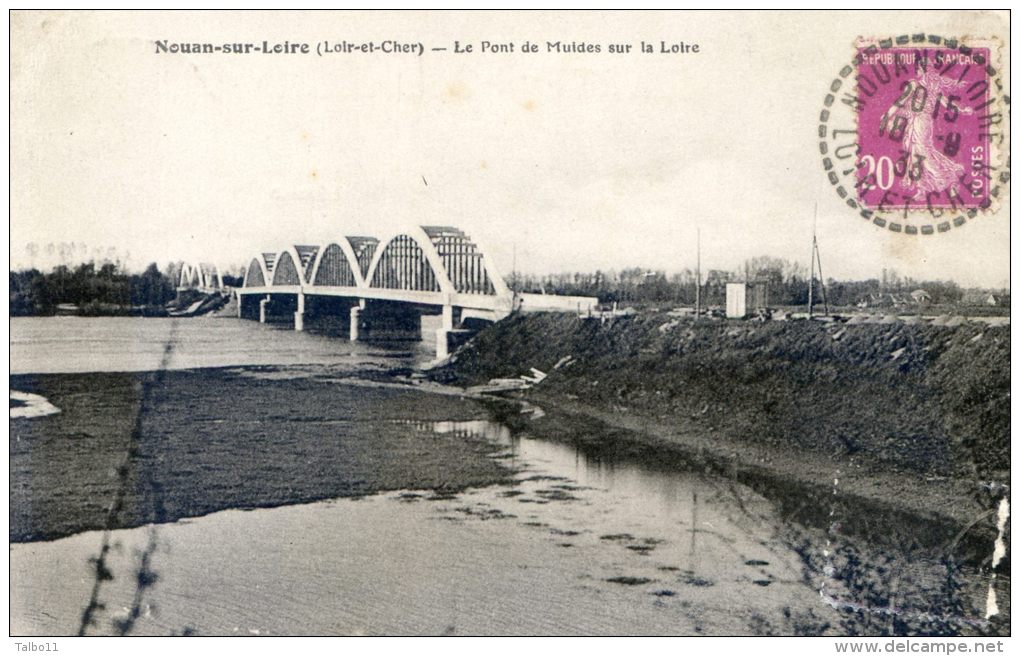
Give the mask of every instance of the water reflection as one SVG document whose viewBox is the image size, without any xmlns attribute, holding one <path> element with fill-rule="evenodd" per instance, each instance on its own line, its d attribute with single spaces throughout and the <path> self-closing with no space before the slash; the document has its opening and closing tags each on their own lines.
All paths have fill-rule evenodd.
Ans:
<svg viewBox="0 0 1020 656">
<path fill-rule="evenodd" d="M 776 593 L 776 585 L 799 587 L 838 613 L 826 619 L 826 612 L 794 602 L 779 619 L 762 612 L 754 618 L 756 633 L 815 633 L 832 629 L 847 635 L 959 634 L 986 631 L 990 624 L 981 618 L 989 575 L 956 557 L 937 539 L 927 545 L 917 542 L 917 518 L 905 525 L 900 514 L 883 515 L 872 507 L 854 509 L 851 503 L 814 495 L 794 485 L 765 485 L 766 496 L 730 477 L 666 465 L 657 461 L 536 438 L 493 421 L 413 422 L 415 430 L 482 438 L 503 448 L 500 454 L 515 471 L 517 490 L 513 493 L 472 492 L 475 502 L 505 514 L 520 511 L 521 503 L 529 503 L 529 523 L 551 527 L 554 536 L 595 534 L 589 541 L 601 549 L 645 557 L 644 561 L 611 560 L 617 570 L 602 579 L 629 585 L 661 585 L 656 594 L 669 598 L 681 588 L 711 588 L 715 601 L 740 597 L 767 599 Z M 783 509 L 807 503 L 816 507 L 805 516 L 823 516 L 822 525 L 792 523 Z M 844 532 L 843 524 L 867 526 L 852 533 Z M 579 547 L 578 537 L 562 546 Z M 941 533 L 929 525 L 928 532 L 936 537 Z"/>
<path fill-rule="evenodd" d="M 776 559 L 774 553 L 766 557 L 760 545 L 748 540 L 751 536 L 763 543 L 772 537 L 776 520 L 769 503 L 749 489 L 694 471 L 669 471 L 649 467 L 637 461 L 616 458 L 602 453 L 591 453 L 569 444 L 537 439 L 496 422 L 477 420 L 454 422 L 410 422 L 416 430 L 482 438 L 503 448 L 499 455 L 515 472 L 519 494 L 514 494 L 515 503 L 529 503 L 539 507 L 555 502 L 572 504 L 568 514 L 575 531 L 595 532 L 605 542 L 641 555 L 670 555 L 672 559 L 659 565 L 710 585 L 727 569 L 751 560 L 766 563 Z M 720 549 L 730 552 L 728 557 L 718 557 L 707 563 L 699 562 L 699 547 L 720 555 Z M 554 508 L 535 512 L 557 519 L 561 509 Z M 500 510 L 513 511 L 513 504 L 499 504 Z M 796 576 L 787 566 L 783 575 Z M 485 495 L 485 491 L 471 493 Z"/>
</svg>

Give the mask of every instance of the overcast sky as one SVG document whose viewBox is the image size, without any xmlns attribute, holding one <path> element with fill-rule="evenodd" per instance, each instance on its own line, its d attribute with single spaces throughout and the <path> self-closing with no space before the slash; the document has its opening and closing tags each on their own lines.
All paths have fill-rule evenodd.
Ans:
<svg viewBox="0 0 1020 656">
<path fill-rule="evenodd" d="M 383 234 L 411 223 L 455 225 L 485 241 L 502 273 L 509 273 L 514 257 L 522 272 L 609 269 L 635 265 L 672 271 L 694 266 L 696 230 L 701 228 L 703 268 L 735 269 L 747 257 L 763 254 L 808 262 L 814 208 L 826 277 L 879 278 L 883 266 L 919 279 L 949 278 L 967 285 L 1003 286 L 1009 283 L 1009 206 L 944 234 L 913 238 L 871 226 L 845 207 L 824 177 L 817 145 L 818 117 L 829 82 L 852 57 L 854 37 L 923 32 L 1002 37 L 1004 63 L 1008 62 L 1008 18 L 989 14 L 925 12 L 910 14 L 500 14 L 15 14 L 12 30 L 11 266 L 49 266 L 45 245 L 71 242 L 130 255 L 130 266 L 183 259 L 242 264 L 257 250 L 279 250 L 284 244 L 324 242 L 343 234 Z M 395 40 L 425 44 L 426 54 L 269 55 L 157 54 L 154 41 L 178 42 L 295 42 Z M 516 42 L 514 54 L 431 52 L 432 46 L 453 48 L 454 40 L 479 48 L 482 40 Z M 636 52 L 641 41 L 698 44 L 699 53 L 646 55 Z M 547 54 L 547 41 L 600 43 L 600 54 Z M 608 45 L 633 43 L 632 54 L 608 54 Z M 542 46 L 537 55 L 518 52 L 527 39 Z M 27 244 L 41 247 L 33 259 Z"/>
</svg>

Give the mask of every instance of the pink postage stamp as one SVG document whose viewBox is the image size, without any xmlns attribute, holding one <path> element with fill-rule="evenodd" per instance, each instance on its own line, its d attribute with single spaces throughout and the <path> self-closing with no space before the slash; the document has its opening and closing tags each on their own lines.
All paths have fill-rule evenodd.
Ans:
<svg viewBox="0 0 1020 656">
<path fill-rule="evenodd" d="M 959 227 L 993 205 L 1004 194 L 1009 182 L 1009 168 L 1001 154 L 1008 151 L 1008 95 L 997 60 L 999 45 L 990 40 L 949 38 L 928 34 L 915 34 L 883 39 L 857 39 L 851 63 L 843 67 L 829 85 L 819 123 L 819 144 L 825 171 L 840 198 L 860 216 L 878 226 L 907 234 L 931 234 Z"/>
<path fill-rule="evenodd" d="M 988 203 L 990 138 L 987 110 L 992 104 L 987 66 L 991 52 L 986 46 L 962 49 L 902 47 L 883 47 L 861 43 L 856 63 L 859 145 L 857 156 L 858 197 L 863 206 L 874 209 L 944 208 L 959 209 L 982 207 Z"/>
</svg>

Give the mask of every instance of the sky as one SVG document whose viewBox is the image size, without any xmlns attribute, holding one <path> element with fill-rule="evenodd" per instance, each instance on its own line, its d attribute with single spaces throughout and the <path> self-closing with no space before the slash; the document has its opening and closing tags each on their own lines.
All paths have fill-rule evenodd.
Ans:
<svg viewBox="0 0 1020 656">
<path fill-rule="evenodd" d="M 59 244 L 78 244 L 76 254 L 126 257 L 130 268 L 185 259 L 243 266 L 256 252 L 362 234 L 381 236 L 415 224 L 456 225 L 482 242 L 499 272 L 541 273 L 640 266 L 672 272 L 695 266 L 697 231 L 701 231 L 702 268 L 736 269 L 751 256 L 768 255 L 808 263 L 815 221 L 826 278 L 880 278 L 883 267 L 917 279 L 951 279 L 967 286 L 1003 287 L 1009 284 L 1009 203 L 945 235 L 907 236 L 870 225 L 847 208 L 826 181 L 818 148 L 818 118 L 829 83 L 852 57 L 855 37 L 923 32 L 999 38 L 998 57 L 1008 67 L 1008 14 L 926 11 L 846 13 L 289 13 L 14 13 L 11 30 L 11 268 L 53 266 L 59 259 Z M 320 43 L 397 41 L 425 46 L 423 54 L 157 54 L 155 41 L 182 42 Z M 637 52 L 640 42 L 698 44 L 698 53 L 669 54 Z M 553 42 L 600 44 L 600 54 L 546 52 Z M 514 53 L 481 53 L 481 41 L 515 43 Z M 631 53 L 608 53 L 609 44 L 633 44 Z M 540 45 L 540 53 L 520 53 L 525 41 Z M 474 52 L 454 52 L 456 41 Z"/>
</svg>

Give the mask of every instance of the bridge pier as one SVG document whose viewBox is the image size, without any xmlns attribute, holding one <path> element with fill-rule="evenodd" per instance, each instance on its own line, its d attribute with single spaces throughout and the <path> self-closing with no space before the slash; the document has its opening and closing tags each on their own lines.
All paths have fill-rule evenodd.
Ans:
<svg viewBox="0 0 1020 656">
<path fill-rule="evenodd" d="M 454 328 L 454 307 L 450 304 L 444 304 L 442 308 L 442 319 L 441 326 L 436 332 L 436 359 L 446 359 L 450 354 L 450 335 Z"/>
<path fill-rule="evenodd" d="M 259 322 L 263 324 L 267 322 L 267 315 L 268 317 L 267 307 L 270 302 L 270 295 L 265 295 L 267 296 L 259 301 Z"/>
<path fill-rule="evenodd" d="M 305 294 L 302 292 L 298 292 L 297 297 L 297 309 L 294 313 L 294 330 L 300 332 L 304 330 L 305 300 Z"/>
<path fill-rule="evenodd" d="M 365 306 L 365 299 L 360 299 L 358 304 L 350 309 L 349 328 L 349 340 L 353 342 L 360 340 L 360 332 L 361 316 Z"/>
<path fill-rule="evenodd" d="M 455 350 L 474 335 L 478 331 L 455 327 L 461 324 L 463 309 L 455 308 L 450 304 L 445 304 L 442 308 L 442 321 L 441 326 L 436 332 L 436 359 L 444 359 L 449 357 L 450 353 Z"/>
</svg>

